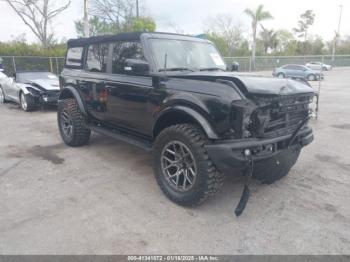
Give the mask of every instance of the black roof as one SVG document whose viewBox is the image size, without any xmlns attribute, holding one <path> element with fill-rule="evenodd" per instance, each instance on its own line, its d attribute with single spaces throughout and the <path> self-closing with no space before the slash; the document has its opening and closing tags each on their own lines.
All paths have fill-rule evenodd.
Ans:
<svg viewBox="0 0 350 262">
<path fill-rule="evenodd" d="M 68 40 L 68 46 L 70 47 L 74 47 L 85 46 L 91 44 L 103 42 L 120 41 L 134 41 L 139 40 L 142 33 L 143 32 L 135 32 L 131 33 L 122 33 L 115 35 L 110 35 L 96 36 L 87 38 L 83 38 L 73 39 Z"/>
<path fill-rule="evenodd" d="M 140 38 L 143 33 L 155 34 L 168 35 L 179 36 L 192 37 L 190 36 L 171 33 L 157 32 L 133 32 L 129 33 L 120 33 L 116 35 L 108 35 L 96 36 L 87 38 L 83 38 L 73 39 L 68 40 L 68 47 L 79 47 L 103 42 L 122 41 L 135 41 L 140 40 Z"/>
</svg>

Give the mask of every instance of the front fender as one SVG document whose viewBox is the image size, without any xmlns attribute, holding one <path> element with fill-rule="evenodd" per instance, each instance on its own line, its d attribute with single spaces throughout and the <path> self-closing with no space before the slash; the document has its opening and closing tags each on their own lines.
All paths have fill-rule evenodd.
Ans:
<svg viewBox="0 0 350 262">
<path fill-rule="evenodd" d="M 207 119 L 201 114 L 195 110 L 189 107 L 182 105 L 175 105 L 177 106 L 172 106 L 163 110 L 158 116 L 153 127 L 153 131 L 157 125 L 159 121 L 161 121 L 162 117 L 166 117 L 167 114 L 176 112 L 185 114 L 189 116 L 195 121 L 196 121 L 199 126 L 203 129 L 209 139 L 217 140 L 218 136 Z"/>
</svg>

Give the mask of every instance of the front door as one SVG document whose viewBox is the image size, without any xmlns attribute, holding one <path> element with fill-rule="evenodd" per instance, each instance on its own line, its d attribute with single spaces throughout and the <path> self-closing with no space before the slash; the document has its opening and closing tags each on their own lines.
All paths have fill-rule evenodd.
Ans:
<svg viewBox="0 0 350 262">
<path fill-rule="evenodd" d="M 149 97 L 153 89 L 152 84 L 152 79 L 148 74 L 148 72 L 141 73 L 133 70 L 133 67 L 128 64 L 128 61 L 135 61 L 142 64 L 142 60 L 146 64 L 142 49 L 141 42 L 117 42 L 112 44 L 112 73 L 105 84 L 108 91 L 107 108 L 107 119 L 117 125 L 137 132 L 146 135 L 150 135 L 152 127 L 152 113 L 150 110 Z"/>
</svg>

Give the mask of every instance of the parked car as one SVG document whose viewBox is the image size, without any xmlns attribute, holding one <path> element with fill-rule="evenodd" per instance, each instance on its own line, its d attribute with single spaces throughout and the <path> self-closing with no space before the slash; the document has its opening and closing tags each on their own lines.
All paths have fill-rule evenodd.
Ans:
<svg viewBox="0 0 350 262">
<path fill-rule="evenodd" d="M 46 72 L 39 72 L 23 71 L 15 73 L 13 77 L 6 77 L 0 78 L 0 103 L 4 103 L 10 101 L 20 104 L 21 108 L 25 111 L 31 111 L 35 109 L 38 105 L 53 105 L 57 104 L 59 93 L 59 86 L 58 77 L 52 73 Z"/>
<path fill-rule="evenodd" d="M 332 70 L 332 66 L 327 64 L 325 64 L 321 62 L 310 62 L 305 65 L 305 66 L 313 70 L 319 71 L 323 70 L 321 71 L 328 71 Z"/>
<path fill-rule="evenodd" d="M 283 78 L 299 78 L 310 81 L 314 81 L 319 80 L 324 78 L 324 75 L 318 71 L 313 70 L 305 66 L 301 65 L 296 65 L 290 64 L 292 65 L 285 65 L 279 68 L 274 69 L 273 74 L 274 77 Z"/>
<path fill-rule="evenodd" d="M 309 117 L 309 105 L 314 95 L 313 88 L 303 83 L 288 79 L 275 79 L 240 75 L 226 71 L 226 65 L 213 43 L 207 40 L 181 35 L 158 33 L 124 33 L 118 35 L 76 39 L 68 41 L 68 49 L 60 81 L 61 87 L 57 116 L 60 135 L 66 144 L 73 147 L 86 146 L 93 131 L 124 141 L 144 149 L 153 151 L 155 177 L 161 189 L 169 199 L 180 205 L 187 206 L 197 205 L 215 194 L 222 185 L 224 175 L 246 175 L 246 181 L 241 200 L 235 215 L 241 215 L 249 194 L 248 187 L 251 177 L 266 183 L 272 183 L 286 175 L 297 160 L 302 148 L 313 141 L 312 129 L 307 124 Z"/>
</svg>

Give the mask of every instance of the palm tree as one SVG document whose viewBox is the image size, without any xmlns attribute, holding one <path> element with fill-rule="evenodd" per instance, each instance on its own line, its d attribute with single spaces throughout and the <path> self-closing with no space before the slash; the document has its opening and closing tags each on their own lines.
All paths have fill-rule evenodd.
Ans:
<svg viewBox="0 0 350 262">
<path fill-rule="evenodd" d="M 252 20 L 252 34 L 253 38 L 252 53 L 252 61 L 253 69 L 255 69 L 255 62 L 256 50 L 256 46 L 257 30 L 258 24 L 265 20 L 273 18 L 271 14 L 267 11 L 264 10 L 264 5 L 259 5 L 256 10 L 249 9 L 245 9 L 245 11 L 244 11 Z"/>
</svg>

